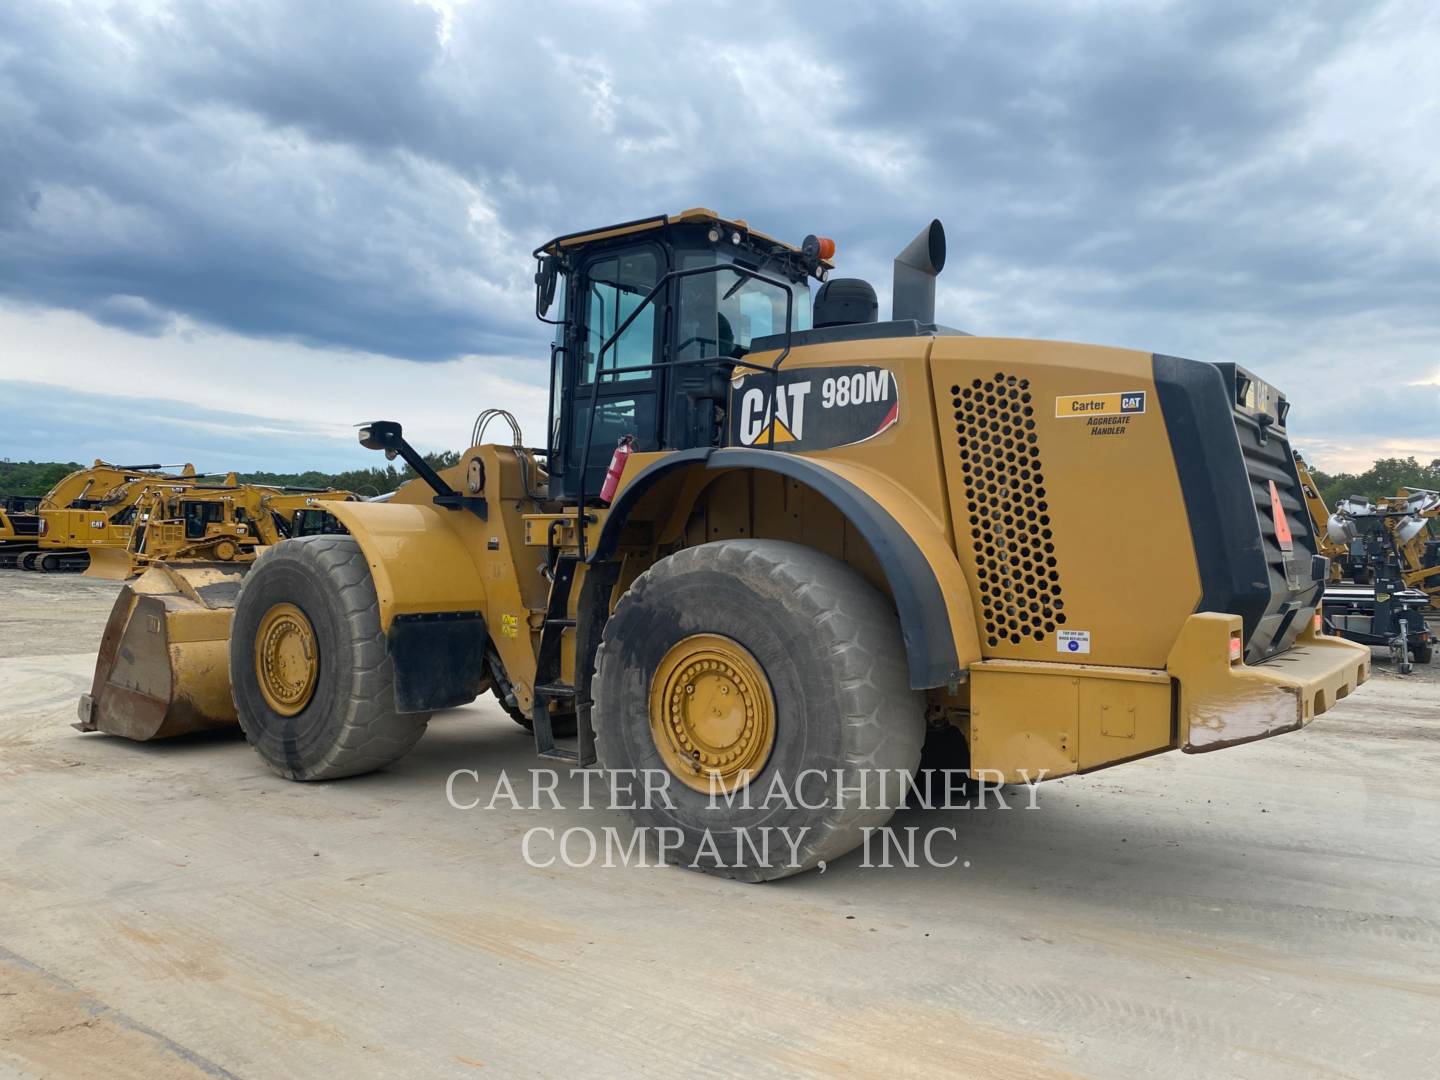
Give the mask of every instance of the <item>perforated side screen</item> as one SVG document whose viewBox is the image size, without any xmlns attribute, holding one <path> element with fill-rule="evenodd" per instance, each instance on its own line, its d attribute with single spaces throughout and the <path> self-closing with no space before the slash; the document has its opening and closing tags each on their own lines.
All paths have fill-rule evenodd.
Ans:
<svg viewBox="0 0 1440 1080">
<path fill-rule="evenodd" d="M 953 385 L 956 427 L 986 638 L 990 646 L 1045 641 L 1066 619 L 1039 449 L 1034 408 L 1028 380 L 997 372 L 992 379 L 975 378 L 968 386 Z"/>
</svg>

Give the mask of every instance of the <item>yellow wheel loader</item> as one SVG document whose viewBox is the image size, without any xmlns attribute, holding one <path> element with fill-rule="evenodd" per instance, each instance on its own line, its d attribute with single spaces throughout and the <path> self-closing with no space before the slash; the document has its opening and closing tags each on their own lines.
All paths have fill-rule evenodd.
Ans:
<svg viewBox="0 0 1440 1080">
<path fill-rule="evenodd" d="M 21 556 L 17 562 L 21 569 L 46 571 L 85 570 L 90 566 L 92 553 L 107 549 L 123 549 L 129 538 L 137 504 L 147 492 L 157 487 L 173 491 L 185 490 L 201 482 L 192 465 L 186 464 L 178 474 L 162 472 L 160 465 L 117 466 L 97 459 L 91 468 L 78 470 L 66 476 L 40 501 L 37 511 L 39 520 L 36 550 Z"/>
<path fill-rule="evenodd" d="M 356 500 L 354 493 L 330 489 L 294 490 L 255 485 L 198 486 L 183 490 L 155 486 L 144 490 L 134 505 L 133 524 L 124 545 L 92 549 L 90 575 L 124 581 L 158 562 L 252 562 L 260 549 L 290 537 L 325 532 L 325 504 L 337 500 Z"/>
<path fill-rule="evenodd" d="M 36 512 L 40 501 L 40 496 L 0 495 L 0 568 L 15 568 L 21 556 L 37 550 L 38 546 L 39 518 Z"/>
<path fill-rule="evenodd" d="M 294 781 L 327 780 L 380 769 L 422 737 L 430 716 L 491 690 L 529 722 L 541 757 L 645 779 L 664 794 L 632 801 L 636 825 L 669 836 L 667 859 L 747 881 L 784 877 L 846 853 L 892 815 L 928 737 L 961 735 L 972 776 L 1012 782 L 1075 774 L 1170 750 L 1211 751 L 1302 728 L 1368 677 L 1369 650 L 1319 632 L 1316 609 L 1329 564 L 1316 550 L 1286 433 L 1287 399 L 1244 368 L 1117 348 L 975 336 L 936 323 L 933 288 L 945 258 L 944 230 L 934 221 L 895 260 L 893 317 L 882 322 L 870 284 L 833 276 L 833 243 L 813 235 L 797 248 L 701 208 L 559 237 L 536 250 L 536 316 L 555 326 L 547 447 L 476 445 L 438 475 L 388 420 L 363 427 L 361 444 L 407 461 L 419 476 L 388 502 L 337 503 L 328 508 L 349 532 L 268 546 L 245 573 L 139 597 L 150 615 L 128 646 L 131 669 L 146 655 L 165 676 L 142 688 L 110 677 L 104 652 L 81 722 L 125 735 L 123 711 L 148 694 L 162 735 L 229 716 L 219 677 L 226 648 L 235 716 L 267 766 Z M 718 841 L 734 858 L 706 858 Z M 780 827 L 788 843 L 762 845 Z"/>
</svg>

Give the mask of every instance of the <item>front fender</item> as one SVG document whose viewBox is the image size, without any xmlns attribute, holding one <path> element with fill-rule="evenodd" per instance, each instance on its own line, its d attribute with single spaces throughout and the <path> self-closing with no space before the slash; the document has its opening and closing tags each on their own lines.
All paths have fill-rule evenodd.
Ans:
<svg viewBox="0 0 1440 1080">
<path fill-rule="evenodd" d="M 479 520 L 464 511 L 451 511 L 420 504 L 360 502 L 330 502 L 324 508 L 344 525 L 358 544 L 369 566 L 378 599 L 380 623 L 394 664 L 396 708 L 402 712 L 426 712 L 465 704 L 474 699 L 483 685 L 488 630 L 485 622 L 486 596 L 482 575 L 471 553 L 483 544 Z"/>
<path fill-rule="evenodd" d="M 368 559 L 378 598 L 381 629 L 388 631 L 398 615 L 484 611 L 486 594 L 481 571 L 471 554 L 472 544 L 484 545 L 482 524 L 476 518 L 472 532 L 465 512 L 445 510 L 430 505 L 366 502 L 331 502 L 324 508 L 345 526 Z"/>
</svg>

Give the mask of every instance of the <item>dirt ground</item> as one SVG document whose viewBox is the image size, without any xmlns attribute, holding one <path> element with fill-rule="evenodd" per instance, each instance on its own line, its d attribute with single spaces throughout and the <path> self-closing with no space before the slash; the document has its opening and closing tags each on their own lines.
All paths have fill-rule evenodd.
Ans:
<svg viewBox="0 0 1440 1080">
<path fill-rule="evenodd" d="M 292 785 L 269 774 L 239 737 L 142 746 L 70 728 L 117 585 L 80 578 L 0 571 L 0 1075 L 55 1077 L 501 1076 L 853 1075 L 1379 1077 L 1434 1074 L 1440 980 L 1440 669 L 1399 678 L 1379 655 L 1373 681 L 1303 732 L 1207 756 L 1168 755 L 1040 787 L 1037 810 L 905 811 L 895 824 L 956 830 L 936 852 L 959 859 L 951 868 L 868 868 L 854 855 L 820 873 L 756 888 L 673 868 L 529 866 L 521 854 L 527 829 L 625 823 L 618 813 L 578 809 L 579 781 L 561 782 L 566 810 L 452 809 L 445 783 L 455 769 L 475 769 L 480 794 L 536 765 L 527 736 L 489 702 L 438 716 L 414 753 L 381 774 L 325 785 Z"/>
</svg>

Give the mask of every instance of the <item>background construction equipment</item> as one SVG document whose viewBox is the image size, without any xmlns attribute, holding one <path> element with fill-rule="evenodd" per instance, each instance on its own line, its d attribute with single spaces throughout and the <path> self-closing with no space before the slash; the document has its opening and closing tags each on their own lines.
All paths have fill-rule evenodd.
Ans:
<svg viewBox="0 0 1440 1080">
<path fill-rule="evenodd" d="M 38 549 L 39 519 L 37 512 L 40 501 L 40 496 L 0 495 L 0 568 L 12 568 L 16 566 L 20 557 Z"/>
<path fill-rule="evenodd" d="M 290 491 L 250 484 L 209 487 L 200 485 L 180 491 L 161 486 L 145 488 L 134 505 L 133 524 L 123 546 L 117 544 L 91 549 L 90 575 L 122 580 L 136 575 L 157 562 L 243 562 L 253 560 L 259 548 L 293 537 L 344 530 L 323 508 L 330 501 L 356 499 L 354 493 L 330 490 Z"/>
<path fill-rule="evenodd" d="M 37 509 L 39 520 L 36 550 L 21 554 L 16 563 L 21 569 L 47 571 L 82 570 L 88 568 L 91 550 L 126 545 L 134 519 L 136 504 L 151 486 L 158 485 L 181 491 L 200 482 L 192 465 L 185 464 L 179 473 L 165 473 L 160 465 L 117 466 L 97 459 L 90 468 L 76 470 L 65 477 L 41 499 Z"/>
<path fill-rule="evenodd" d="M 1435 541 L 1431 524 L 1440 512 L 1440 494 L 1422 489 L 1405 489 L 1394 497 L 1374 501 L 1357 495 L 1340 500 L 1333 511 L 1326 505 L 1302 456 L 1296 452 L 1297 471 L 1321 550 L 1331 561 L 1331 573 L 1323 597 L 1323 613 L 1330 631 L 1367 646 L 1387 648 L 1399 672 L 1408 675 L 1414 663 L 1431 663 L 1436 639 L 1426 620 L 1426 611 L 1440 608 L 1440 542 Z"/>
</svg>

